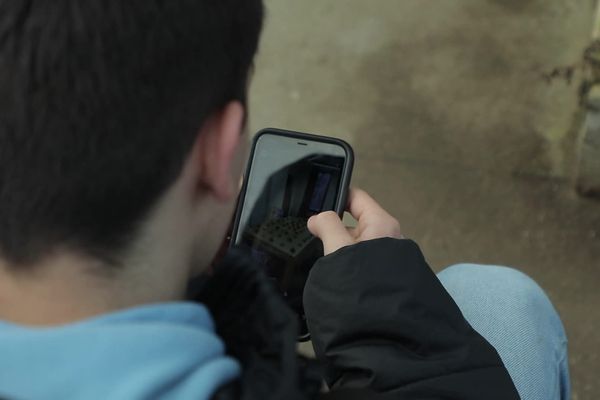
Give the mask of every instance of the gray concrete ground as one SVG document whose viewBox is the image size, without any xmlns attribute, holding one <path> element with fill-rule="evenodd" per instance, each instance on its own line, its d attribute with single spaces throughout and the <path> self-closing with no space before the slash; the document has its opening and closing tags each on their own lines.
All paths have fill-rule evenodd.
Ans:
<svg viewBox="0 0 600 400">
<path fill-rule="evenodd" d="M 252 93 L 252 129 L 273 126 L 342 137 L 352 143 L 357 155 L 354 183 L 367 189 L 402 222 L 405 234 L 420 243 L 434 270 L 462 261 L 518 266 L 544 286 L 563 318 L 569 337 L 574 399 L 594 399 L 600 395 L 600 382 L 597 378 L 600 365 L 600 203 L 575 196 L 572 179 L 575 161 L 577 86 L 559 79 L 548 83 L 543 76 L 556 67 L 576 63 L 590 36 L 595 0 L 345 0 L 268 0 L 268 19 Z"/>
</svg>

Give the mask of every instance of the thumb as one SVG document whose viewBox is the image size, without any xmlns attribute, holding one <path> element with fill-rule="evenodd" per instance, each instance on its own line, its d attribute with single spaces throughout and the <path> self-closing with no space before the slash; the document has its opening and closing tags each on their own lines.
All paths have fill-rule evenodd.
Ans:
<svg viewBox="0 0 600 400">
<path fill-rule="evenodd" d="M 327 255 L 334 252 L 343 247 L 353 244 L 354 242 L 343 223 L 335 212 L 331 211 L 327 211 L 314 216 L 309 219 L 307 225 L 309 231 L 323 242 L 324 254 Z"/>
</svg>

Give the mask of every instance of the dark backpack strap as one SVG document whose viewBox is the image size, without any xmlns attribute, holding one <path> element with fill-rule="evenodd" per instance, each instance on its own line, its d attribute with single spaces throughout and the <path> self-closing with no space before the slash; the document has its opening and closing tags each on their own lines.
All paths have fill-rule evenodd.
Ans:
<svg viewBox="0 0 600 400">
<path fill-rule="evenodd" d="M 366 389 L 341 389 L 326 393 L 323 393 L 318 396 L 318 400 L 392 400 L 391 395 L 382 394 Z M 211 398 L 211 400 L 238 400 L 242 398 L 239 382 L 237 381 L 220 388 Z"/>
<path fill-rule="evenodd" d="M 241 399 L 241 388 L 238 380 L 233 382 L 225 385 L 221 387 L 215 392 L 211 398 L 211 400 L 234 400 Z"/>
<path fill-rule="evenodd" d="M 251 263 L 252 258 L 237 252 L 230 252 L 224 260 L 222 265 L 216 268 L 211 276 L 195 282 L 190 289 L 190 297 L 204 304 L 210 310 L 216 325 L 216 331 L 226 346 L 226 353 L 240 362 L 242 369 L 236 388 L 226 386 L 215 394 L 215 399 L 268 400 L 313 400 L 318 397 L 321 386 L 322 371 L 317 361 L 299 357 L 297 353 L 298 322 L 295 315 L 261 270 Z"/>
<path fill-rule="evenodd" d="M 392 397 L 392 395 L 378 393 L 368 389 L 349 388 L 345 388 L 321 394 L 318 400 L 388 400 L 397 399 L 397 397 Z"/>
</svg>

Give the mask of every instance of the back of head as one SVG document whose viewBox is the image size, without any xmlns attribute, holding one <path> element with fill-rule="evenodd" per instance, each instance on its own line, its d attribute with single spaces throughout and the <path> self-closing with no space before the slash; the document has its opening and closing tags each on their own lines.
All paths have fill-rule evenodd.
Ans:
<svg viewBox="0 0 600 400">
<path fill-rule="evenodd" d="M 204 120 L 232 99 L 244 101 L 249 69 L 257 46 L 263 12 L 261 0 L 57 0 L 53 1 L 29 0 L 20 1 L 0 0 L 0 256 L 14 265 L 26 267 L 57 247 L 73 248 L 110 261 L 117 252 L 127 246 L 144 217 L 158 198 L 175 180 Z"/>
</svg>

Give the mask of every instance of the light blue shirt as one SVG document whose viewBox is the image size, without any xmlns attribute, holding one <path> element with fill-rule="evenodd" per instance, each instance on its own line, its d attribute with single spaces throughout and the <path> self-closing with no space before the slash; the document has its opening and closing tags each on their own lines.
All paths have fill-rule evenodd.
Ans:
<svg viewBox="0 0 600 400">
<path fill-rule="evenodd" d="M 240 366 L 235 360 L 225 355 L 224 344 L 215 333 L 213 321 L 207 309 L 199 304 L 181 302 L 150 305 L 129 309 L 67 325 L 49 328 L 31 328 L 0 322 L 0 398 L 21 400 L 52 399 L 121 399 L 125 400 L 146 399 L 209 399 L 217 388 L 240 375 Z"/>
</svg>

